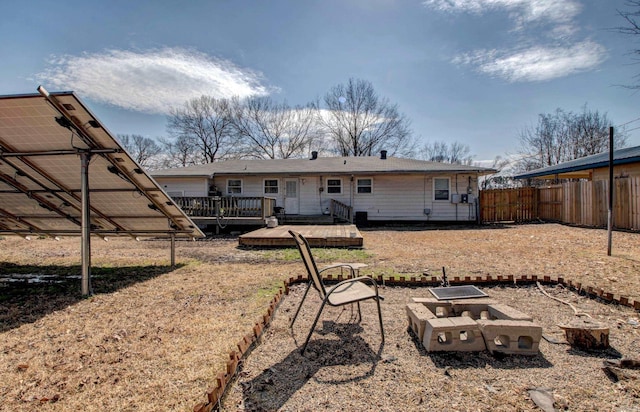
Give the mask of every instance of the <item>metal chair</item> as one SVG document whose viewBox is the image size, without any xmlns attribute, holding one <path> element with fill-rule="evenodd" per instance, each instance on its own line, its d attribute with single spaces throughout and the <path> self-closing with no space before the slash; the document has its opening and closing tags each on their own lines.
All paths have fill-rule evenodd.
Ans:
<svg viewBox="0 0 640 412">
<path fill-rule="evenodd" d="M 301 309 L 303 303 L 312 285 L 322 298 L 322 302 L 302 349 L 300 354 L 304 353 L 325 305 L 338 306 L 355 303 L 357 304 L 359 321 L 361 318 L 360 302 L 366 300 L 372 299 L 376 301 L 382 341 L 384 344 L 384 331 L 380 306 L 380 302 L 383 298 L 379 295 L 377 285 L 374 279 L 368 276 L 362 276 L 340 282 L 330 288 L 326 288 L 323 283 L 321 273 L 325 270 L 340 267 L 335 265 L 319 271 L 312 255 L 308 241 L 299 233 L 289 230 L 289 232 L 296 242 L 300 254 L 309 276 L 309 283 L 301 301 L 290 324 L 290 328 L 292 328 Z M 343 265 L 351 270 L 353 269 L 347 265 Z"/>
</svg>

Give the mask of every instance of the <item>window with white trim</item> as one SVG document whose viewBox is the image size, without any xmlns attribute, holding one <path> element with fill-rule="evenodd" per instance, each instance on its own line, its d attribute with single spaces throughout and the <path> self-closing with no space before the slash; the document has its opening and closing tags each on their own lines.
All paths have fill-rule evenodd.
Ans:
<svg viewBox="0 0 640 412">
<path fill-rule="evenodd" d="M 228 179 L 227 182 L 227 194 L 242 194 L 242 180 L 240 179 Z"/>
<path fill-rule="evenodd" d="M 332 194 L 341 194 L 342 192 L 342 188 L 341 179 L 327 179 L 327 193 Z"/>
<path fill-rule="evenodd" d="M 373 179 L 371 178 L 358 178 L 357 181 L 357 187 L 356 192 L 359 194 L 371 194 L 373 190 Z"/>
<path fill-rule="evenodd" d="M 264 182 L 264 194 L 278 194 L 279 192 L 279 183 L 278 179 L 265 179 Z"/>
<path fill-rule="evenodd" d="M 450 192 L 450 178 L 433 178 L 434 196 L 434 200 L 443 200 L 448 201 Z"/>
</svg>

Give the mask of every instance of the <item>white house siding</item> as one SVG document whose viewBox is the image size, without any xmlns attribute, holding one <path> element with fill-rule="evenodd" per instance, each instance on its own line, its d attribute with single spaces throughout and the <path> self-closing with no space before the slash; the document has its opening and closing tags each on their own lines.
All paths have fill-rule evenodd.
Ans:
<svg viewBox="0 0 640 412">
<path fill-rule="evenodd" d="M 358 177 L 372 177 L 370 176 L 355 176 L 354 181 L 354 212 L 367 212 L 368 219 L 374 221 L 399 221 L 403 220 L 420 221 L 476 221 L 475 203 L 461 204 L 451 203 L 451 199 L 447 201 L 433 199 L 433 177 L 450 177 L 450 195 L 456 193 L 455 175 L 413 175 L 373 176 L 373 194 L 355 194 L 355 183 Z M 469 175 L 458 175 L 458 193 L 466 193 Z M 472 192 L 477 197 L 477 179 L 472 178 Z M 425 209 L 430 209 L 430 214 L 425 214 Z M 464 187 L 460 184 L 464 179 Z"/>
<path fill-rule="evenodd" d="M 242 193 L 237 195 L 240 197 L 267 197 L 276 199 L 276 205 L 280 206 L 283 204 L 284 182 L 283 178 L 277 177 L 249 176 L 221 176 L 215 176 L 213 182 L 223 196 L 227 196 L 227 180 L 231 179 L 236 180 L 238 179 L 242 181 Z M 278 179 L 278 194 L 264 194 L 264 180 L 268 179 Z"/>
<path fill-rule="evenodd" d="M 242 180 L 242 194 L 237 196 L 252 197 L 267 197 L 276 199 L 276 206 L 284 206 L 285 181 L 291 179 L 296 179 L 298 183 L 299 209 L 299 214 L 304 215 L 314 215 L 321 214 L 322 210 L 320 206 L 320 196 L 318 188 L 319 176 L 307 176 L 303 177 L 297 176 L 228 176 L 219 175 L 214 177 L 214 183 L 223 194 L 226 195 L 226 187 L 228 179 L 238 179 Z M 278 179 L 278 193 L 264 194 L 264 180 Z M 329 200 L 323 196 L 323 205 L 325 202 L 327 208 L 329 205 Z"/>
<path fill-rule="evenodd" d="M 216 175 L 213 182 L 224 195 L 226 191 L 227 179 L 242 179 L 242 196 L 276 198 L 276 206 L 284 206 L 285 179 L 298 179 L 299 215 L 317 215 L 329 210 L 331 199 L 353 206 L 353 212 L 367 212 L 367 218 L 372 221 L 476 221 L 476 208 L 474 200 L 478 195 L 477 176 L 466 174 L 450 175 L 425 174 L 379 175 L 354 175 L 352 180 L 350 175 L 256 176 L 230 176 Z M 206 178 L 181 178 L 157 178 L 158 183 L 169 193 L 183 192 L 183 196 L 207 196 L 209 184 Z M 433 177 L 448 177 L 450 181 L 450 200 L 433 200 Z M 373 194 L 357 194 L 357 178 L 371 178 L 373 182 Z M 473 196 L 469 203 L 451 203 L 451 195 L 467 193 L 471 176 L 471 191 Z M 279 192 L 275 194 L 264 194 L 264 179 L 277 179 Z M 338 194 L 327 192 L 327 179 L 340 179 L 342 183 L 342 192 Z M 425 209 L 429 209 L 430 213 L 425 215 Z"/>
<path fill-rule="evenodd" d="M 208 196 L 208 180 L 204 177 L 182 177 L 178 178 L 160 177 L 156 177 L 155 179 L 161 188 L 171 196 L 180 196 L 191 197 Z"/>
</svg>

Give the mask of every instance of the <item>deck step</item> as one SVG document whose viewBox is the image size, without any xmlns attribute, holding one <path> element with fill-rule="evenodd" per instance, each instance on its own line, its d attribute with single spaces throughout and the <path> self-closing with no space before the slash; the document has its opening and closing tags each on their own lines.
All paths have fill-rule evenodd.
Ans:
<svg viewBox="0 0 640 412">
<path fill-rule="evenodd" d="M 292 247 L 296 244 L 288 231 L 291 230 L 301 233 L 308 241 L 312 247 L 338 247 L 361 248 L 363 245 L 363 238 L 355 225 L 292 225 L 286 224 L 271 228 L 262 228 L 239 236 L 239 246 L 260 247 Z"/>
<path fill-rule="evenodd" d="M 311 224 L 320 225 L 331 225 L 335 223 L 333 217 L 326 215 L 314 215 L 310 216 L 304 215 L 286 215 L 283 217 L 278 215 L 278 220 L 280 224 L 295 225 Z"/>
</svg>

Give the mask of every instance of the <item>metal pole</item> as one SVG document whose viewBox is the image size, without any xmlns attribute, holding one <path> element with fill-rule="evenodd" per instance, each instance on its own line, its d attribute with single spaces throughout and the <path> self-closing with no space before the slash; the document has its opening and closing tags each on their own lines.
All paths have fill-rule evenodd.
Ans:
<svg viewBox="0 0 640 412">
<path fill-rule="evenodd" d="M 172 232 L 170 236 L 171 244 L 171 268 L 174 269 L 175 267 L 175 234 L 173 233 Z"/>
<path fill-rule="evenodd" d="M 612 251 L 612 239 L 613 217 L 613 206 L 614 184 L 614 128 L 611 126 L 609 129 L 609 176 L 608 211 L 608 221 L 607 225 L 608 231 L 608 244 L 607 255 L 611 257 Z"/>
<path fill-rule="evenodd" d="M 90 236 L 91 234 L 89 185 L 89 178 L 88 171 L 91 154 L 87 152 L 80 153 L 81 159 L 81 226 L 82 224 L 81 237 L 82 275 L 81 280 L 81 291 L 83 296 L 87 296 L 92 293 L 91 282 L 91 259 Z"/>
</svg>

